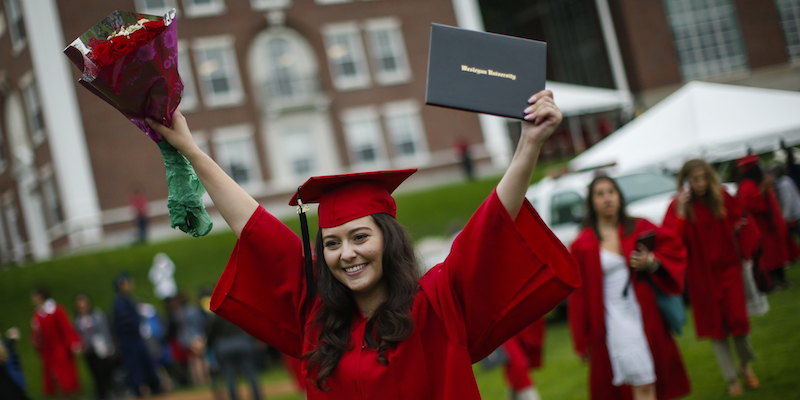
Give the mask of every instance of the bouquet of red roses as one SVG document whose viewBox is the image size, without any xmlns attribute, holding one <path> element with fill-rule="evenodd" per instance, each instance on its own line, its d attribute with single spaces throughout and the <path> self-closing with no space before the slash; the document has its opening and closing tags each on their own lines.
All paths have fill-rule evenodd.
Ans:
<svg viewBox="0 0 800 400">
<path fill-rule="evenodd" d="M 167 170 L 167 182 L 169 190 L 168 205 L 172 226 L 196 236 L 202 236 L 210 231 L 212 224 L 202 202 L 202 195 L 205 191 L 188 161 L 158 133 L 144 121 L 148 116 L 168 126 L 172 125 L 172 116 L 180 101 L 183 89 L 183 84 L 178 72 L 177 27 L 174 9 L 163 17 L 120 11 L 115 11 L 70 44 L 64 52 L 82 72 L 79 83 L 117 109 L 150 137 L 160 148 Z"/>
</svg>

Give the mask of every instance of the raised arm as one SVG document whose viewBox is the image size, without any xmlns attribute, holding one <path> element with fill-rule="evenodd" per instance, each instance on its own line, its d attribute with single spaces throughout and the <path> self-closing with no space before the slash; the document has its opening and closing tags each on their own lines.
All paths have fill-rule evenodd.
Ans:
<svg viewBox="0 0 800 400">
<path fill-rule="evenodd" d="M 219 165 L 199 148 L 194 141 L 185 118 L 177 109 L 173 116 L 173 125 L 171 129 L 151 119 L 147 119 L 148 124 L 161 134 L 171 144 L 185 156 L 192 165 L 200 180 L 209 194 L 218 210 L 238 238 L 249 219 L 258 206 L 257 202 L 229 176 L 223 171 Z"/>
<path fill-rule="evenodd" d="M 512 219 L 516 218 L 520 210 L 536 164 L 542 145 L 558 126 L 563 118 L 559 109 L 554 104 L 552 91 L 544 90 L 532 96 L 529 100 L 530 105 L 526 109 L 520 137 L 515 153 L 507 170 L 498 184 L 496 190 L 498 197 Z"/>
</svg>

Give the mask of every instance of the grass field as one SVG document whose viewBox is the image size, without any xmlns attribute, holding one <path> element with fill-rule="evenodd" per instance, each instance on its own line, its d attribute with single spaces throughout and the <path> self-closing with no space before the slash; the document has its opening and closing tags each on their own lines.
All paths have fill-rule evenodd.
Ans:
<svg viewBox="0 0 800 400">
<path fill-rule="evenodd" d="M 213 288 L 230 254 L 236 238 L 229 232 L 221 232 L 200 239 L 184 238 L 173 241 L 80 255 L 0 271 L 0 329 L 18 326 L 23 333 L 19 348 L 30 393 L 33 399 L 42 399 L 40 363 L 29 340 L 29 323 L 33 308 L 29 299 L 32 288 L 38 285 L 48 285 L 54 298 L 71 310 L 73 296 L 80 291 L 89 294 L 100 307 L 107 311 L 113 298 L 112 279 L 120 271 L 129 271 L 138 284 L 135 293 L 141 300 L 160 306 L 153 295 L 152 287 L 146 276 L 156 252 L 167 252 L 177 265 L 175 277 L 181 289 L 194 296 L 200 287 Z M 760 360 L 753 366 L 762 381 L 763 388 L 749 394 L 744 398 L 773 399 L 799 398 L 797 378 L 800 371 L 800 341 L 795 337 L 800 330 L 800 287 L 770 295 L 772 310 L 766 316 L 753 319 L 752 343 Z M 498 177 L 466 183 L 458 183 L 417 192 L 397 195 L 398 220 L 408 228 L 415 240 L 429 236 L 446 236 L 452 226 L 462 225 L 496 184 Z M 579 363 L 572 351 L 567 327 L 564 322 L 555 321 L 549 324 L 546 342 L 545 367 L 534 374 L 544 399 L 586 399 L 587 368 Z M 689 326 L 679 342 L 693 385 L 692 399 L 725 399 L 724 386 L 709 343 L 694 339 L 693 327 Z M 476 368 L 476 377 L 484 399 L 504 399 L 504 388 L 500 369 L 486 372 Z M 289 380 L 284 370 L 274 369 L 263 374 L 264 383 Z M 90 398 L 92 385 L 87 371 L 81 362 L 81 372 L 85 398 Z M 800 269 L 794 268 L 788 272 L 791 280 L 800 284 Z M 300 224 L 294 218 L 286 223 L 297 231 Z M 289 400 L 298 397 L 289 395 L 270 398 Z"/>
</svg>

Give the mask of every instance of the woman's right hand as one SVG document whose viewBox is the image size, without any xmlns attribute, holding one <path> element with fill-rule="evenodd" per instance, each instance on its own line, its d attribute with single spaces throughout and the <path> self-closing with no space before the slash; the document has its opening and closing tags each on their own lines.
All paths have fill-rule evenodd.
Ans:
<svg viewBox="0 0 800 400">
<path fill-rule="evenodd" d="M 182 114 L 179 109 L 176 109 L 173 115 L 172 126 L 173 127 L 169 128 L 149 117 L 145 120 L 149 125 L 165 138 L 170 144 L 181 152 L 185 156 L 198 148 L 194 140 L 185 117 Z"/>
<path fill-rule="evenodd" d="M 691 196 L 691 190 L 684 188 L 679 193 L 677 197 L 676 212 L 677 216 L 683 218 L 686 216 L 687 207 L 689 200 Z"/>
</svg>

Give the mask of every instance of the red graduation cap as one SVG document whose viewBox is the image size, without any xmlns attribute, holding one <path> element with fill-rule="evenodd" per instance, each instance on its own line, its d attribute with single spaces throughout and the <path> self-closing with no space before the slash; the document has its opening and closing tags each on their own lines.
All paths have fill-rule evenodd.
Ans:
<svg viewBox="0 0 800 400">
<path fill-rule="evenodd" d="M 355 219 L 378 213 L 387 213 L 396 218 L 396 204 L 391 194 L 398 186 L 418 169 L 401 170 L 381 171 L 312 177 L 303 184 L 294 195 L 289 204 L 293 206 L 298 205 L 298 196 L 303 204 L 312 203 L 319 203 L 319 228 L 328 228 L 340 225 Z"/>
<path fill-rule="evenodd" d="M 741 168 L 743 171 L 747 171 L 758 163 L 759 159 L 758 155 L 754 154 L 749 154 L 737 160 L 737 166 Z"/>
</svg>

